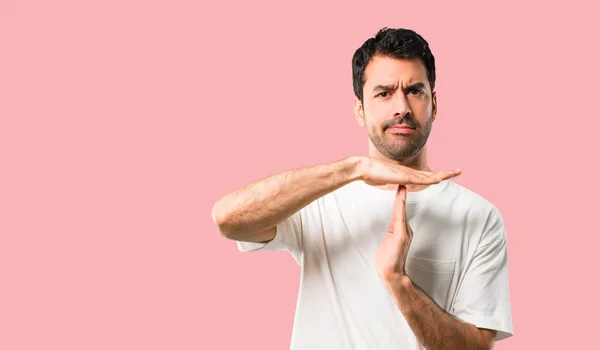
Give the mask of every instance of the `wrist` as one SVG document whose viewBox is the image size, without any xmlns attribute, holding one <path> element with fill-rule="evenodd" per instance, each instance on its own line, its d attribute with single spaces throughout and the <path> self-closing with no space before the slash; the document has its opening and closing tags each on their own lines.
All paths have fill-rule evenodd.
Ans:
<svg viewBox="0 0 600 350">
<path fill-rule="evenodd" d="M 411 288 L 414 288 L 411 279 L 406 275 L 396 275 L 395 277 L 391 278 L 385 280 L 385 286 L 399 309 L 403 313 L 408 310 L 411 306 Z"/>
<path fill-rule="evenodd" d="M 413 287 L 412 281 L 408 275 L 404 274 L 394 274 L 387 278 L 386 279 L 386 283 L 389 289 L 393 291 L 405 292 Z"/>
<path fill-rule="evenodd" d="M 364 170 L 366 161 L 366 157 L 362 156 L 351 156 L 344 159 L 345 168 L 346 168 L 349 180 L 351 182 L 363 179 L 365 171 Z"/>
</svg>

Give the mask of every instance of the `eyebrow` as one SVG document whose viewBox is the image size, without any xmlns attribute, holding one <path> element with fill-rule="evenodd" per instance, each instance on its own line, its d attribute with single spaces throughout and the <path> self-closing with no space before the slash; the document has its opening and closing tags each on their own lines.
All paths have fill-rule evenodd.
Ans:
<svg viewBox="0 0 600 350">
<path fill-rule="evenodd" d="M 407 91 L 415 89 L 420 90 L 424 90 L 426 89 L 426 85 L 422 82 L 416 82 L 410 85 L 405 88 L 405 91 Z"/>
<path fill-rule="evenodd" d="M 373 92 L 384 91 L 390 91 L 398 89 L 396 84 L 383 85 L 381 84 L 374 87 Z M 425 90 L 426 86 L 423 82 L 415 82 L 404 89 L 405 92 L 408 91 L 415 89 L 421 89 Z"/>
<path fill-rule="evenodd" d="M 385 85 L 380 85 L 382 84 L 378 85 L 373 88 L 373 92 L 384 91 L 388 91 L 397 89 L 397 85 L 393 84 Z"/>
</svg>

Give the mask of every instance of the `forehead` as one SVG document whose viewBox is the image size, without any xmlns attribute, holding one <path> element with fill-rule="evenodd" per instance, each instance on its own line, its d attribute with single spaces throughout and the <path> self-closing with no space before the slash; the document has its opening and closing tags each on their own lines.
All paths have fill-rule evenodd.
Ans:
<svg viewBox="0 0 600 350">
<path fill-rule="evenodd" d="M 420 59 L 398 59 L 386 56 L 374 56 L 365 68 L 365 79 L 364 90 L 369 91 L 378 85 L 391 85 L 400 83 L 400 85 L 408 85 L 415 82 L 421 82 L 429 86 L 427 75 L 427 71 L 424 65 Z"/>
</svg>

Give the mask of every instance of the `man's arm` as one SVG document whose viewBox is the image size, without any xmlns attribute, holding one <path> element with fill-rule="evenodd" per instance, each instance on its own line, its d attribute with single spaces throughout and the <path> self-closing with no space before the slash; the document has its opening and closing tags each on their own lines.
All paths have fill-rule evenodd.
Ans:
<svg viewBox="0 0 600 350">
<path fill-rule="evenodd" d="M 405 266 L 407 256 L 413 237 L 413 233 L 406 216 L 405 204 L 407 191 L 405 187 L 400 185 L 397 192 L 394 207 L 393 217 L 388 228 L 388 233 L 376 251 L 375 263 L 377 272 L 394 301 L 420 343 L 429 350 L 449 349 L 454 350 L 467 350 L 492 349 L 496 338 L 496 331 L 478 328 L 472 324 L 463 322 L 447 313 L 441 308 L 422 290 L 414 283 L 406 273 Z"/>
<path fill-rule="evenodd" d="M 495 330 L 481 329 L 471 324 L 460 321 L 447 313 L 440 307 L 405 274 L 391 280 L 386 284 L 398 307 L 404 316 L 420 343 L 429 350 L 447 349 L 482 350 L 493 349 L 496 334 Z"/>
<path fill-rule="evenodd" d="M 341 160 L 319 165 L 285 171 L 247 185 L 225 196 L 216 202 L 212 209 L 212 217 L 222 235 L 233 240 L 262 243 L 274 239 L 276 232 L 276 226 L 290 216 L 315 200 L 353 181 L 361 179 L 372 184 L 414 184 L 419 185 L 434 184 L 459 175 L 460 171 L 431 172 L 415 170 L 405 166 L 387 163 L 363 156 L 352 156 Z"/>
<path fill-rule="evenodd" d="M 223 197 L 214 204 L 212 211 L 212 217 L 222 235 L 230 239 L 251 242 L 264 242 L 272 240 L 275 236 L 275 229 L 276 225 L 321 196 L 360 178 L 359 171 L 360 157 L 349 157 L 342 160 L 303 168 L 288 170 L 249 184 Z"/>
</svg>

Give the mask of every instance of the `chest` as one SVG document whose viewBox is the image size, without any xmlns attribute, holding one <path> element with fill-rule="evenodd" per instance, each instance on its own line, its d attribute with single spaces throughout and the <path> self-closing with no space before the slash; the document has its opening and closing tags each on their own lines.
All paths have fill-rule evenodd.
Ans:
<svg viewBox="0 0 600 350">
<path fill-rule="evenodd" d="M 388 227 L 393 217 L 393 200 L 357 200 L 350 202 L 340 202 L 339 200 L 333 203 L 324 202 L 320 204 L 307 220 L 308 229 L 305 244 L 318 248 L 326 249 L 330 258 L 338 257 L 345 260 L 350 259 L 355 255 L 374 256 L 376 250 L 387 234 Z M 446 261 L 455 260 L 462 250 L 461 245 L 467 240 L 469 235 L 461 219 L 452 214 L 450 209 L 446 207 L 407 202 L 406 207 L 406 213 L 409 224 L 414 234 L 408 255 L 425 259 Z"/>
</svg>

